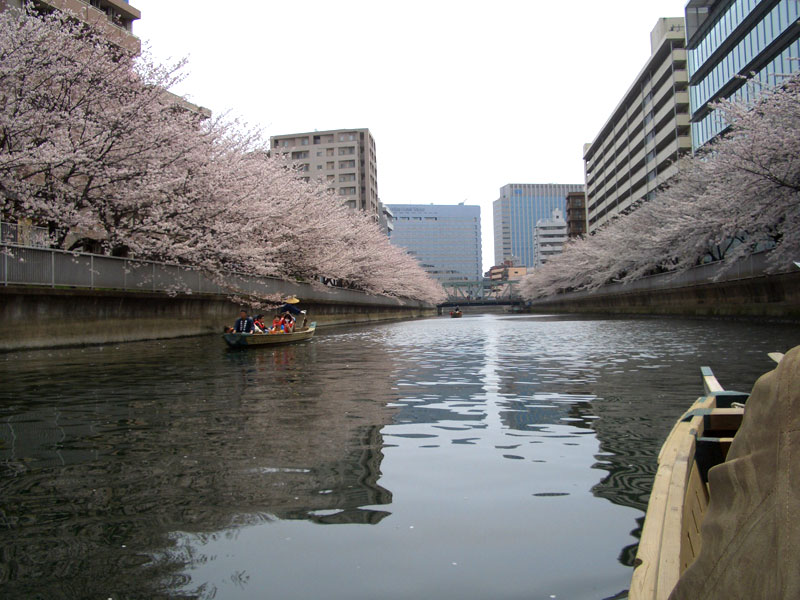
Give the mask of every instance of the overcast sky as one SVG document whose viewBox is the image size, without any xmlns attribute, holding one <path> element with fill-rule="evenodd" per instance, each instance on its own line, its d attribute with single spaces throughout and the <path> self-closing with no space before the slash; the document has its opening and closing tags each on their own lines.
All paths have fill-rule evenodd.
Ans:
<svg viewBox="0 0 800 600">
<path fill-rule="evenodd" d="M 376 142 L 379 196 L 384 203 L 480 204 L 482 211 L 484 270 L 493 264 L 492 203 L 506 183 L 583 183 L 582 145 L 593 140 L 650 56 L 650 32 L 660 17 L 682 16 L 687 0 L 439 0 L 391 2 L 344 0 L 267 1 L 242 3 L 205 0 L 130 0 L 143 14 L 133 29 L 159 61 L 188 57 L 187 79 L 174 91 L 218 113 L 227 111 L 271 135 L 341 128 L 370 128 Z"/>
</svg>

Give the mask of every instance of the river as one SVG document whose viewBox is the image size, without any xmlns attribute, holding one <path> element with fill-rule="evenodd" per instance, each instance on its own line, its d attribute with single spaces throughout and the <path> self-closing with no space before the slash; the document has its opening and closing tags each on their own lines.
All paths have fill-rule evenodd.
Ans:
<svg viewBox="0 0 800 600">
<path fill-rule="evenodd" d="M 658 450 L 675 420 L 701 392 L 700 366 L 709 365 L 726 388 L 748 391 L 757 377 L 772 367 L 766 354 L 800 344 L 797 326 L 722 321 L 649 318 L 616 319 L 534 316 L 466 315 L 462 320 L 442 318 L 319 330 L 312 341 L 292 346 L 229 352 L 217 336 L 0 354 L 0 595 L 5 598 L 436 599 L 601 599 L 625 597 Z"/>
</svg>

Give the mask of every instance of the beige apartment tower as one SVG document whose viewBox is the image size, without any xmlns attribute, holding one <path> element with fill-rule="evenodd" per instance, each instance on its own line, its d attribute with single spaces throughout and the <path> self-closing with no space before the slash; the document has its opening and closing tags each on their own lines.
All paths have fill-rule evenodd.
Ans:
<svg viewBox="0 0 800 600">
<path fill-rule="evenodd" d="M 33 0 L 34 6 L 43 11 L 62 10 L 69 11 L 82 21 L 92 24 L 98 27 L 109 41 L 136 54 L 141 51 L 141 42 L 132 32 L 133 21 L 140 19 L 141 15 L 140 11 L 132 6 L 125 0 Z M 0 11 L 10 8 L 21 8 L 25 0 L 0 0 Z"/>
<path fill-rule="evenodd" d="M 584 146 L 587 225 L 590 233 L 607 223 L 615 216 L 631 210 L 639 202 L 652 199 L 657 189 L 676 172 L 674 162 L 682 155 L 691 152 L 691 147 L 687 62 L 684 18 L 661 18 L 651 33 L 651 57 L 592 143 Z"/>
<path fill-rule="evenodd" d="M 304 175 L 304 179 L 325 182 L 328 189 L 352 208 L 361 210 L 379 216 L 381 212 L 378 195 L 375 141 L 368 129 L 342 129 L 334 130 L 271 136 L 270 141 L 271 152 L 275 155 L 281 155 L 290 159 Z"/>
</svg>

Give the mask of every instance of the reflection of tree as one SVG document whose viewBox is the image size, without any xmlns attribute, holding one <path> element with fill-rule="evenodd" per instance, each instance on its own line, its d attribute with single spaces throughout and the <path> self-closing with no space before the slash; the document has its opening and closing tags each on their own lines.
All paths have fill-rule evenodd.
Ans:
<svg viewBox="0 0 800 600">
<path fill-rule="evenodd" d="M 342 372 L 333 346 L 319 343 L 241 353 L 225 353 L 213 338 L 128 345 L 109 356 L 112 349 L 56 352 L 53 357 L 33 353 L 24 359 L 25 375 L 1 374 L 5 387 L 0 405 L 0 468 L 0 522 L 5 530 L 0 545 L 0 588 L 6 597 L 159 597 L 160 590 L 185 586 L 180 572 L 198 556 L 176 549 L 174 532 L 213 534 L 276 519 L 305 519 L 322 524 L 378 522 L 390 513 L 365 507 L 391 503 L 391 493 L 379 485 L 383 441 L 380 429 L 392 419 L 385 406 L 391 398 L 388 358 L 376 348 L 369 349 L 366 366 L 375 377 L 352 379 Z"/>
</svg>

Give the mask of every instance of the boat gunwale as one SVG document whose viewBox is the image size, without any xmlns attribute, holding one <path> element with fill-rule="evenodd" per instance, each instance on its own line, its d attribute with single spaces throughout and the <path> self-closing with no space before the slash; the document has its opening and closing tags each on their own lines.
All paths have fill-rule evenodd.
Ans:
<svg viewBox="0 0 800 600">
<path fill-rule="evenodd" d="M 711 423 L 715 416 L 743 415 L 743 409 L 717 408 L 717 393 L 726 393 L 707 366 L 701 369 L 705 394 L 698 398 L 673 426 L 658 455 L 658 467 L 654 479 L 638 549 L 629 592 L 629 600 L 666 600 L 675 586 L 682 572 L 699 552 L 702 542 L 699 532 L 702 515 L 698 522 L 689 502 L 698 501 L 703 512 L 708 504 L 708 490 L 701 477 L 697 459 L 698 440 L 703 437 L 707 422 Z M 692 492 L 703 495 L 704 499 L 691 498 Z"/>
</svg>

